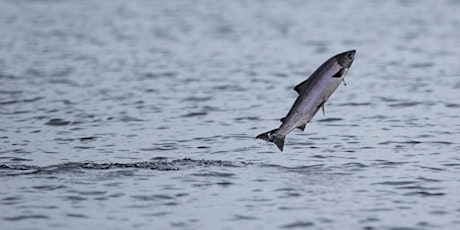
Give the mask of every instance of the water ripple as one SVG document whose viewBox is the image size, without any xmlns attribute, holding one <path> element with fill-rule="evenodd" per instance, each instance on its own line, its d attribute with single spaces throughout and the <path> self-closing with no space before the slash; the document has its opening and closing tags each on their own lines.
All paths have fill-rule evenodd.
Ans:
<svg viewBox="0 0 460 230">
<path fill-rule="evenodd" d="M 50 174 L 62 172 L 80 172 L 81 169 L 97 170 L 120 169 L 127 169 L 131 168 L 136 169 L 144 169 L 164 171 L 175 171 L 187 168 L 194 167 L 241 167 L 247 165 L 251 165 L 251 163 L 241 162 L 234 163 L 234 162 L 218 160 L 195 160 L 188 158 L 183 159 L 169 160 L 160 160 L 144 162 L 126 163 L 98 163 L 80 162 L 66 163 L 42 167 L 30 165 L 10 165 L 0 164 L 0 169 L 10 173 L 5 174 L 7 175 L 30 174 Z M 229 177 L 235 175 L 233 174 L 214 172 L 213 173 L 197 174 L 195 176 L 206 176 Z M 28 171 L 26 172 L 20 172 L 22 171 Z"/>
</svg>

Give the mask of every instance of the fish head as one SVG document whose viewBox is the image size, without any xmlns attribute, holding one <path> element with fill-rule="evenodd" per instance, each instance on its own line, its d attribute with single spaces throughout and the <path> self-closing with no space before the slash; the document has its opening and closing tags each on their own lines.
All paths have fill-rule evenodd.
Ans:
<svg viewBox="0 0 460 230">
<path fill-rule="evenodd" d="M 354 56 L 356 52 L 355 50 L 350 50 L 337 55 L 336 56 L 337 61 L 342 67 L 346 68 L 350 68 L 350 67 L 354 60 Z"/>
</svg>

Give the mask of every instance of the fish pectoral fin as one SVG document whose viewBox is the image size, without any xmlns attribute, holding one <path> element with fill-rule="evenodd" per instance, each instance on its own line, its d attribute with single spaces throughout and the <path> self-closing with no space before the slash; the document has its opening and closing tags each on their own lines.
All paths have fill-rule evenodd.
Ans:
<svg viewBox="0 0 460 230">
<path fill-rule="evenodd" d="M 306 124 L 296 127 L 300 129 L 300 130 L 304 131 L 304 130 L 306 126 Z"/>
<path fill-rule="evenodd" d="M 323 114 L 324 116 L 325 114 L 324 108 L 325 104 L 325 102 L 327 101 L 323 101 L 318 107 L 319 109 L 321 106 Z"/>
<path fill-rule="evenodd" d="M 345 68 L 341 68 L 337 73 L 332 76 L 334 78 L 341 78 L 344 74 L 345 72 L 346 74 L 346 70 Z"/>
</svg>

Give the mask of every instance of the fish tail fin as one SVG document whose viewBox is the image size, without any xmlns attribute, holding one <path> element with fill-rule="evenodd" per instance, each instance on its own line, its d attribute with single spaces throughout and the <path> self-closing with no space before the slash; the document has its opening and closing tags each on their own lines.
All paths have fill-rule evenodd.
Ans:
<svg viewBox="0 0 460 230">
<path fill-rule="evenodd" d="M 256 135 L 256 138 L 261 139 L 265 141 L 270 142 L 273 136 L 273 134 L 278 130 L 276 129 L 269 131 L 258 135 L 257 137 Z"/>
<path fill-rule="evenodd" d="M 261 134 L 256 137 L 256 138 L 261 139 L 268 142 L 272 142 L 276 144 L 276 145 L 280 150 L 282 153 L 284 146 L 285 136 L 276 134 L 276 131 L 279 129 L 275 129 Z"/>
<path fill-rule="evenodd" d="M 272 138 L 271 142 L 275 143 L 277 147 L 278 147 L 281 152 L 283 151 L 285 139 L 285 136 L 278 135 L 274 135 Z"/>
</svg>

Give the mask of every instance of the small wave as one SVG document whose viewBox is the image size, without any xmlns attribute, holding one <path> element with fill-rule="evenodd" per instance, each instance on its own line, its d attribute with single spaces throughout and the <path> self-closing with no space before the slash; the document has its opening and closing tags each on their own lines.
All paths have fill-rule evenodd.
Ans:
<svg viewBox="0 0 460 230">
<path fill-rule="evenodd" d="M 68 217 L 75 218 L 82 218 L 86 219 L 90 217 L 89 216 L 82 214 L 73 213 L 70 213 L 66 214 Z"/>
<path fill-rule="evenodd" d="M 161 200 L 173 200 L 175 197 L 169 195 L 165 195 L 159 194 L 157 195 L 140 195 L 130 196 L 133 198 L 137 200 L 144 201 Z"/>
<path fill-rule="evenodd" d="M 170 72 L 167 71 L 163 72 L 158 72 L 152 73 L 154 72 L 149 73 L 145 73 L 142 77 L 142 78 L 149 79 L 168 78 L 175 78 L 178 74 L 175 72 Z"/>
<path fill-rule="evenodd" d="M 32 186 L 32 188 L 43 191 L 50 191 L 57 190 L 65 188 L 67 188 L 67 186 L 57 185 L 44 185 L 40 186 Z"/>
<path fill-rule="evenodd" d="M 16 100 L 4 101 L 0 101 L 0 105 L 18 104 L 27 103 L 35 102 L 40 100 L 44 98 L 45 97 L 33 97 L 35 98 L 25 99 Z"/>
<path fill-rule="evenodd" d="M 429 187 L 418 185 L 408 185 L 410 186 L 406 186 L 396 187 L 396 189 L 412 190 L 427 191 L 433 191 L 445 189 L 442 187 Z"/>
<path fill-rule="evenodd" d="M 124 115 L 125 116 L 121 116 L 119 119 L 120 121 L 125 122 L 141 122 L 145 120 L 136 117 Z"/>
<path fill-rule="evenodd" d="M 211 96 L 203 97 L 192 96 L 188 97 L 182 100 L 185 102 L 203 102 L 211 100 L 212 98 Z"/>
<path fill-rule="evenodd" d="M 364 168 L 368 167 L 368 166 L 362 163 L 356 162 L 349 162 L 351 163 L 346 163 L 341 166 L 344 166 L 350 168 Z"/>
<path fill-rule="evenodd" d="M 338 105 L 341 106 L 371 106 L 372 104 L 373 103 L 367 102 L 360 102 L 362 103 L 356 102 L 350 102 L 348 103 L 343 103 Z"/>
<path fill-rule="evenodd" d="M 409 66 L 412 68 L 425 68 L 434 66 L 434 64 L 430 62 L 423 62 L 419 63 L 414 63 Z"/>
<path fill-rule="evenodd" d="M 450 103 L 448 103 L 444 105 L 448 108 L 460 108 L 460 104 Z"/>
<path fill-rule="evenodd" d="M 324 118 L 326 119 L 322 119 L 315 121 L 318 122 L 334 122 L 344 120 L 341 118 Z"/>
<path fill-rule="evenodd" d="M 374 166 L 381 167 L 394 167 L 402 165 L 409 163 L 410 162 L 398 162 L 394 161 L 380 160 L 375 160 L 378 162 L 376 163 L 371 164 Z"/>
<path fill-rule="evenodd" d="M 235 214 L 237 215 L 234 215 L 232 220 L 237 221 L 242 220 L 246 221 L 247 220 L 257 220 L 258 218 L 253 216 L 249 216 L 241 215 Z"/>
<path fill-rule="evenodd" d="M 385 181 L 383 182 L 379 182 L 374 184 L 381 185 L 398 186 L 403 185 L 409 185 L 417 183 L 417 181 Z"/>
<path fill-rule="evenodd" d="M 50 217 L 45 215 L 19 215 L 21 216 L 7 217 L 3 218 L 4 220 L 11 221 L 19 221 L 27 219 L 50 219 Z"/>
<path fill-rule="evenodd" d="M 260 167 L 274 168 L 291 171 L 299 171 L 311 169 L 317 169 L 315 170 L 322 169 L 326 165 L 322 164 L 312 165 L 292 166 L 293 167 L 279 165 L 275 164 L 264 164 L 259 166 L 262 166 Z"/>
<path fill-rule="evenodd" d="M 214 90 L 221 91 L 237 92 L 241 92 L 246 90 L 245 89 L 238 85 L 219 85 L 221 86 L 217 86 L 213 87 Z"/>
<path fill-rule="evenodd" d="M 456 168 L 460 168 L 460 163 L 446 163 L 448 164 L 443 164 L 443 166 Z"/>
<path fill-rule="evenodd" d="M 410 196 L 425 196 L 423 197 L 428 196 L 443 196 L 446 194 L 444 193 L 432 193 L 424 191 L 418 191 L 414 192 L 410 192 L 403 195 Z"/>
<path fill-rule="evenodd" d="M 73 122 L 62 119 L 54 118 L 56 119 L 52 119 L 48 121 L 49 122 L 45 123 L 45 125 L 54 126 L 64 126 L 68 125 L 72 123 Z"/>
<path fill-rule="evenodd" d="M 194 117 L 200 117 L 208 115 L 208 113 L 206 112 L 190 112 L 192 113 L 188 113 L 181 116 L 187 118 Z"/>
<path fill-rule="evenodd" d="M 391 107 L 398 107 L 396 108 L 403 107 L 410 107 L 417 106 L 423 104 L 422 102 L 406 101 L 408 102 L 401 102 L 388 105 Z"/>
<path fill-rule="evenodd" d="M 428 141 L 427 143 L 433 144 L 436 145 L 450 145 L 454 144 L 452 142 L 444 141 Z"/>
<path fill-rule="evenodd" d="M 2 72 L 0 72 L 0 79 L 17 79 L 21 77 L 17 76 L 10 74 Z M 1 91 L 0 92 L 0 93 L 4 91 L 3 90 Z"/>
<path fill-rule="evenodd" d="M 387 141 L 378 143 L 378 145 L 382 145 L 399 144 L 406 144 L 413 145 L 423 143 L 420 141 L 411 140 L 407 141 Z"/>
<path fill-rule="evenodd" d="M 418 167 L 425 169 L 428 169 L 434 171 L 444 171 L 446 170 L 442 168 L 430 167 L 417 165 L 415 166 Z"/>
<path fill-rule="evenodd" d="M 419 180 L 426 182 L 440 182 L 443 180 L 434 179 L 423 177 L 418 177 Z"/>
<path fill-rule="evenodd" d="M 305 228 L 314 226 L 314 223 L 310 222 L 295 222 L 293 223 L 281 226 L 279 227 L 281 228 L 285 228 L 289 229 L 296 228 L 304 229 Z"/>
<path fill-rule="evenodd" d="M 236 175 L 232 173 L 231 173 L 211 172 L 206 172 L 208 173 L 199 173 L 191 174 L 195 176 L 206 177 L 222 177 L 226 178 L 229 177 L 233 177 Z"/>
<path fill-rule="evenodd" d="M 244 116 L 242 117 L 238 117 L 233 119 L 238 122 L 243 121 L 255 121 L 260 120 L 260 117 L 252 116 Z"/>
</svg>

